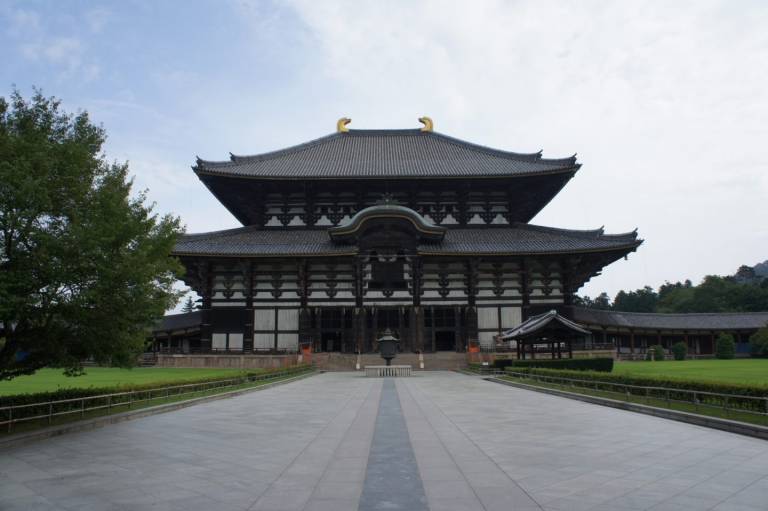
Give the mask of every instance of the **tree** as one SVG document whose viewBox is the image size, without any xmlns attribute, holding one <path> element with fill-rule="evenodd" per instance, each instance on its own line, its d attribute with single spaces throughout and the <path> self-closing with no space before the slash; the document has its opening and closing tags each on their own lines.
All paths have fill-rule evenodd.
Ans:
<svg viewBox="0 0 768 511">
<path fill-rule="evenodd" d="M 665 360 L 666 353 L 663 345 L 655 345 L 649 346 L 646 355 L 646 360 L 661 361 Z"/>
<path fill-rule="evenodd" d="M 658 293 L 649 286 L 645 286 L 644 288 L 633 291 L 626 292 L 622 290 L 616 296 L 613 302 L 613 310 L 628 312 L 655 312 L 658 301 Z"/>
<path fill-rule="evenodd" d="M 749 339 L 751 356 L 754 357 L 768 358 L 768 326 L 765 326 L 751 335 Z"/>
<path fill-rule="evenodd" d="M 574 298 L 574 305 L 587 308 L 606 310 L 611 310 L 611 305 L 610 298 L 606 292 L 603 292 L 594 299 L 588 296 L 581 297 L 576 295 Z"/>
<path fill-rule="evenodd" d="M 198 308 L 195 302 L 192 298 L 193 297 L 188 296 L 182 307 L 182 312 L 185 313 L 189 313 L 194 311 Z"/>
<path fill-rule="evenodd" d="M 720 333 L 716 339 L 715 352 L 716 359 L 733 359 L 735 356 L 735 342 L 733 336 L 730 334 L 724 333 Z"/>
<path fill-rule="evenodd" d="M 178 261 L 168 256 L 181 229 L 178 218 L 154 214 L 143 193 L 132 196 L 127 164 L 109 163 L 101 151 L 106 136 L 103 128 L 93 125 L 84 111 L 73 116 L 62 111 L 58 99 L 46 98 L 38 90 L 28 102 L 15 90 L 8 99 L 0 97 L 0 325 L 0 379 L 8 379 L 53 365 L 64 368 L 69 375 L 81 372 L 81 360 L 93 357 L 97 362 L 129 367 L 141 350 L 148 330 L 179 298 L 171 286 L 182 269 Z"/>
<path fill-rule="evenodd" d="M 673 356 L 675 360 L 685 360 L 688 350 L 687 344 L 681 341 L 672 345 L 671 349 Z"/>
</svg>

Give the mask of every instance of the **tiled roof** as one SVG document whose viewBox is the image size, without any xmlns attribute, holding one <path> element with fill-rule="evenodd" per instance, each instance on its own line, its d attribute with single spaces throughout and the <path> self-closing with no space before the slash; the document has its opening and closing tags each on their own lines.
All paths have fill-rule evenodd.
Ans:
<svg viewBox="0 0 768 511">
<path fill-rule="evenodd" d="M 280 179 L 322 178 L 359 178 L 406 177 L 521 176 L 575 171 L 579 168 L 575 156 L 561 159 L 543 159 L 540 153 L 513 153 L 477 145 L 434 132 L 422 132 L 417 129 L 401 130 L 351 130 L 346 133 L 337 133 L 281 150 L 250 156 L 231 155 L 230 161 L 209 161 L 198 159 L 194 169 L 199 174 Z"/>
<path fill-rule="evenodd" d="M 551 228 L 526 224 L 513 224 L 512 226 L 469 229 L 447 229 L 442 243 L 424 243 L 419 246 L 419 253 L 439 255 L 454 254 L 517 255 L 609 251 L 614 250 L 632 250 L 642 243 L 635 232 L 617 235 L 605 235 L 602 230 L 580 231 Z M 356 252 L 356 247 L 333 243 L 326 230 L 294 230 L 290 229 L 268 230 L 250 227 L 182 236 L 173 252 L 178 255 L 247 256 L 257 257 L 330 255 Z"/>
<path fill-rule="evenodd" d="M 686 313 L 674 314 L 652 313 L 637 313 L 613 311 L 579 308 L 573 308 L 573 320 L 585 324 L 615 327 L 657 330 L 705 330 L 714 331 L 723 330 L 756 329 L 768 325 L 768 312 L 720 313 Z"/>
<path fill-rule="evenodd" d="M 194 312 L 175 314 L 165 315 L 158 323 L 153 330 L 155 332 L 163 332 L 187 329 L 192 328 L 199 328 L 201 321 L 201 311 L 192 311 Z"/>
<path fill-rule="evenodd" d="M 585 335 L 589 335 L 591 332 L 580 325 L 558 314 L 556 310 L 551 311 L 531 317 L 516 327 L 503 333 L 502 339 L 515 339 L 528 337 L 549 327 L 553 322 L 557 323 L 556 328 L 565 328 L 579 334 Z"/>
</svg>

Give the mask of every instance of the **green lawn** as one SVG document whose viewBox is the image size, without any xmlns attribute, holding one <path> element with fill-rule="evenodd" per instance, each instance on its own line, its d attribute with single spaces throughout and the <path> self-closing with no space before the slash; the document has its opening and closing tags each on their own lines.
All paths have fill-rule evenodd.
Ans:
<svg viewBox="0 0 768 511">
<path fill-rule="evenodd" d="M 238 369 L 156 368 L 141 368 L 125 369 L 94 367 L 88 367 L 85 375 L 77 377 L 68 377 L 62 374 L 62 369 L 42 369 L 32 375 L 22 376 L 9 381 L 0 381 L 0 396 L 6 395 L 52 391 L 62 388 L 91 387 L 100 387 L 127 384 L 141 384 L 159 382 L 176 382 L 182 380 L 193 380 L 210 377 L 236 375 L 243 372 Z"/>
<path fill-rule="evenodd" d="M 613 374 L 628 374 L 640 376 L 662 376 L 668 378 L 693 379 L 697 380 L 736 383 L 763 384 L 768 386 L 768 359 L 745 359 L 723 360 L 705 360 L 668 361 L 648 362 L 643 361 L 633 362 L 621 362 L 614 365 Z"/>
</svg>

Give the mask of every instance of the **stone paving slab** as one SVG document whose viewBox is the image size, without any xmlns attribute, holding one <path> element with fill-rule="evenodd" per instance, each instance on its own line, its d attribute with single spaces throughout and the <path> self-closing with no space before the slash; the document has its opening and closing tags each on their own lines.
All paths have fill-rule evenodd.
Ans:
<svg viewBox="0 0 768 511">
<path fill-rule="evenodd" d="M 88 431 L 60 436 L 0 451 L 0 510 L 234 510 L 343 510 L 375 509 L 377 498 L 362 497 L 378 417 L 391 400 L 382 398 L 383 383 L 394 384 L 405 428 L 392 438 L 399 443 L 407 435 L 429 510 L 588 510 L 755 511 L 768 509 L 768 442 L 677 422 L 500 385 L 457 373 L 435 372 L 394 380 L 366 378 L 354 373 L 328 373 L 259 392 Z"/>
<path fill-rule="evenodd" d="M 701 427 L 500 385 L 457 373 L 445 373 L 399 381 L 418 399 L 421 410 L 429 410 L 430 403 L 545 510 L 675 510 L 736 509 L 751 511 L 768 510 L 768 442 Z"/>
</svg>

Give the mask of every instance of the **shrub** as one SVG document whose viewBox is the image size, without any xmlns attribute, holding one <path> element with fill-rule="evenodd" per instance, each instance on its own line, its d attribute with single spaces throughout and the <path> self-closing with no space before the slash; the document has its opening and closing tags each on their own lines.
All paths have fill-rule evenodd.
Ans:
<svg viewBox="0 0 768 511">
<path fill-rule="evenodd" d="M 685 360 L 686 356 L 687 356 L 688 348 L 686 343 L 681 341 L 674 344 L 671 349 L 672 349 L 673 356 L 675 360 Z"/>
<path fill-rule="evenodd" d="M 611 372 L 613 368 L 614 358 L 606 357 L 601 358 L 565 359 L 517 360 L 511 360 L 510 366 L 514 368 L 531 368 L 536 367 L 552 369 L 586 371 L 588 370 L 602 372 Z"/>
<path fill-rule="evenodd" d="M 757 357 L 768 358 L 768 326 L 767 326 L 760 329 L 749 338 L 751 357 Z"/>
<path fill-rule="evenodd" d="M 492 363 L 493 368 L 502 370 L 506 368 L 506 367 L 513 366 L 515 362 L 515 360 L 511 359 L 497 359 Z"/>
<path fill-rule="evenodd" d="M 720 333 L 716 339 L 715 354 L 716 358 L 721 359 L 733 359 L 735 355 L 735 350 L 736 348 L 733 336 L 730 334 L 724 333 Z"/>
<path fill-rule="evenodd" d="M 646 360 L 658 360 L 662 361 L 665 360 L 666 353 L 662 345 L 651 345 L 648 349 L 646 356 Z"/>
</svg>

